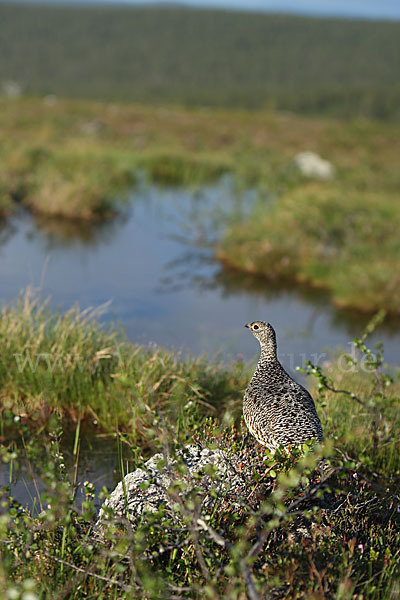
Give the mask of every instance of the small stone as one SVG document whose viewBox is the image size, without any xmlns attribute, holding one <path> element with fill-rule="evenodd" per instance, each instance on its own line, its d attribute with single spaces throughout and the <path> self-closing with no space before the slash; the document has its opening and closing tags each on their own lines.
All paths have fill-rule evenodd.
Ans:
<svg viewBox="0 0 400 600">
<path fill-rule="evenodd" d="M 300 171 L 305 176 L 325 180 L 329 180 L 333 178 L 335 174 L 335 167 L 328 161 L 322 158 L 316 153 L 309 151 L 298 153 L 294 158 L 294 162 Z"/>
</svg>

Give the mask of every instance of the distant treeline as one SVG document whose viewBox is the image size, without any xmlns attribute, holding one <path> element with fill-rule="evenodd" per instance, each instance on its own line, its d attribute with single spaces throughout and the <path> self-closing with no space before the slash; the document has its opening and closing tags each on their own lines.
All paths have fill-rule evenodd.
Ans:
<svg viewBox="0 0 400 600">
<path fill-rule="evenodd" d="M 100 6 L 53 6 L 0 4 L 0 88 L 15 90 L 19 85 L 26 94 L 48 94 L 105 99 L 178 103 L 190 105 L 233 106 L 252 108 L 271 106 L 300 112 L 346 116 L 362 115 L 383 118 L 400 118 L 400 22 L 379 22 L 189 9 L 174 7 L 145 8 Z M 10 88 L 10 80 L 18 85 Z"/>
</svg>

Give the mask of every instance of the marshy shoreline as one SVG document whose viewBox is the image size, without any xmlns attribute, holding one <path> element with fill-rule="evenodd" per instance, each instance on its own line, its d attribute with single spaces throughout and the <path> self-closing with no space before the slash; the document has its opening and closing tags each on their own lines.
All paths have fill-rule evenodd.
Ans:
<svg viewBox="0 0 400 600">
<path fill-rule="evenodd" d="M 328 442 L 320 448 L 329 458 L 335 476 L 326 482 L 313 472 L 318 455 L 266 456 L 250 443 L 240 422 L 242 397 L 252 371 L 241 359 L 227 364 L 202 357 L 191 358 L 161 347 L 129 343 L 123 331 L 101 325 L 99 310 L 72 308 L 64 312 L 51 310 L 49 303 L 27 291 L 18 301 L 4 305 L 0 314 L 0 415 L 3 486 L 1 493 L 0 539 L 3 570 L 0 574 L 0 590 L 10 598 L 40 592 L 42 598 L 80 598 L 84 595 L 106 598 L 191 598 L 207 590 L 209 598 L 242 597 L 251 588 L 256 596 L 267 590 L 279 597 L 319 594 L 329 597 L 385 598 L 394 593 L 399 559 L 399 416 L 400 380 L 396 369 L 385 367 L 381 346 L 369 350 L 368 337 L 385 313 L 379 312 L 363 336 L 354 342 L 355 354 L 342 353 L 339 361 L 304 366 Z M 52 224 L 80 224 L 96 224 L 119 214 L 139 173 L 163 185 L 201 187 L 229 172 L 239 190 L 256 189 L 257 195 L 250 210 L 232 212 L 222 237 L 216 241 L 216 253 L 226 266 L 263 277 L 325 288 L 335 303 L 370 311 L 396 313 L 397 222 L 400 214 L 394 199 L 399 181 L 394 158 L 399 138 L 387 124 L 309 119 L 269 112 L 173 110 L 59 100 L 50 107 L 41 99 L 2 100 L 1 127 L 7 142 L 1 153 L 5 165 L 0 175 L 4 215 L 18 204 Z M 136 529 L 111 509 L 104 539 L 100 541 L 95 526 L 98 509 L 111 490 L 110 482 L 140 467 L 158 451 L 176 457 L 178 449 L 194 442 L 236 455 L 248 467 L 249 498 L 236 509 L 223 494 L 212 494 L 211 511 L 201 486 L 187 487 L 177 479 L 177 487 L 168 491 L 177 506 L 175 518 L 163 507 L 145 516 Z M 306 142 L 335 164 L 337 175 L 330 182 L 306 179 L 293 167 L 293 157 Z M 112 476 L 102 490 L 86 459 L 98 447 L 104 448 Z M 22 503 L 17 496 L 23 484 L 30 500 Z M 272 485 L 273 493 L 263 494 L 266 481 Z"/>
<path fill-rule="evenodd" d="M 400 589 L 400 274 L 400 169 L 400 87 L 398 81 L 399 22 L 166 6 L 123 6 L 14 3 L 0 3 L 0 273 L 0 598 L 7 600 L 195 600 L 397 600 Z M 270 451 L 254 439 L 243 421 L 243 396 L 258 360 L 258 343 L 242 325 L 256 319 L 270 322 L 277 333 L 278 359 L 290 376 L 310 390 L 325 438 Z M 300 427 L 300 416 L 290 413 L 292 428 Z"/>
<path fill-rule="evenodd" d="M 295 452 L 290 459 L 280 454 L 261 460 L 261 449 L 253 448 L 240 425 L 242 395 L 252 372 L 241 363 L 224 366 L 209 363 L 204 359 L 186 359 L 157 347 L 148 348 L 126 342 L 122 333 L 99 326 L 95 311 L 80 311 L 76 307 L 64 313 L 52 313 L 46 303 L 26 292 L 17 303 L 3 307 L 0 317 L 2 469 L 9 470 L 9 485 L 2 490 L 1 530 L 3 570 L 1 589 L 25 590 L 40 580 L 42 592 L 50 599 L 60 588 L 76 599 L 85 592 L 108 597 L 171 597 L 162 587 L 179 586 L 181 597 L 190 597 L 207 584 L 212 598 L 229 595 L 233 584 L 239 594 L 249 586 L 240 558 L 256 541 L 261 522 L 269 531 L 256 562 L 250 562 L 255 588 L 277 590 L 284 584 L 286 594 L 302 588 L 306 595 L 321 587 L 335 595 L 344 578 L 352 592 L 382 599 L 393 590 L 394 574 L 399 560 L 396 528 L 400 469 L 398 444 L 400 380 L 397 373 L 385 370 L 380 352 L 370 353 L 367 334 L 356 343 L 364 364 L 348 356 L 348 369 L 306 367 L 312 390 L 328 443 L 321 450 L 329 455 L 336 476 L 327 483 L 315 483 L 315 500 L 322 494 L 328 504 L 303 503 L 293 514 L 289 508 L 297 498 L 299 482 L 310 476 L 319 454 L 303 459 Z M 221 495 L 201 532 L 192 526 L 204 492 L 179 487 L 181 508 L 176 509 L 185 524 L 176 538 L 175 527 L 162 507 L 142 520 L 135 531 L 125 531 L 124 520 L 108 511 L 105 538 L 101 543 L 93 530 L 97 504 L 110 492 L 104 488 L 96 498 L 93 480 L 78 480 L 79 446 L 90 433 L 89 423 L 96 423 L 96 435 L 110 435 L 116 445 L 120 478 L 157 452 L 175 452 L 195 440 L 208 448 L 221 448 L 225 453 L 244 452 L 257 492 L 250 494 L 255 504 L 232 512 Z M 34 506 L 41 506 L 40 514 L 20 504 L 12 492 L 20 461 L 28 461 L 42 491 Z M 276 481 L 272 496 L 258 501 L 263 467 Z M 74 470 L 66 472 L 63 436 L 73 444 Z M 310 528 L 310 538 L 292 534 L 304 519 Z M 314 578 L 304 577 L 312 558 L 315 568 Z M 208 557 L 202 570 L 196 547 Z M 218 535 L 227 541 L 224 549 L 212 540 Z M 7 572 L 13 572 L 13 585 L 7 584 Z M 149 569 L 158 573 L 149 580 Z"/>
<path fill-rule="evenodd" d="M 93 223 L 112 218 L 121 211 L 139 173 L 145 173 L 149 180 L 164 185 L 200 186 L 215 180 L 225 173 L 232 173 L 239 188 L 256 187 L 259 198 L 247 217 L 231 215 L 226 233 L 217 243 L 216 257 L 229 267 L 270 279 L 291 281 L 327 289 L 336 307 L 354 309 L 372 313 L 382 308 L 393 314 L 399 314 L 398 301 L 399 211 L 396 193 L 400 185 L 396 159 L 399 152 L 399 125 L 363 120 L 350 121 L 303 117 L 266 111 L 210 110 L 150 107 L 57 99 L 51 104 L 39 98 L 1 99 L 0 129 L 5 143 L 1 152 L 3 166 L 0 172 L 0 209 L 4 219 L 18 203 L 44 218 Z M 294 167 L 293 158 L 303 148 L 313 148 L 335 165 L 336 175 L 332 180 L 320 181 L 304 176 Z"/>
</svg>

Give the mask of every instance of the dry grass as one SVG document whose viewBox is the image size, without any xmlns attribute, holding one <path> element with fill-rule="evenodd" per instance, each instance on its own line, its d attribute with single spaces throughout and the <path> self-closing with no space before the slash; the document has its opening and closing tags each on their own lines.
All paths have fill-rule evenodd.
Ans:
<svg viewBox="0 0 400 600">
<path fill-rule="evenodd" d="M 43 189 L 53 186 L 60 189 L 59 201 L 50 191 L 40 206 L 40 210 L 52 212 L 51 201 L 59 204 L 76 192 L 81 201 L 85 194 L 99 196 L 101 190 L 118 192 L 118 183 L 129 183 L 123 175 L 138 168 L 147 168 L 154 180 L 178 183 L 200 182 L 218 175 L 228 168 L 248 182 L 256 182 L 276 190 L 302 182 L 294 178 L 290 166 L 294 154 L 306 149 L 316 151 L 335 164 L 341 181 L 360 189 L 397 189 L 400 181 L 396 158 L 399 153 L 400 125 L 363 121 L 349 122 L 325 119 L 314 119 L 266 111 L 249 112 L 245 111 L 148 107 L 137 105 L 58 100 L 54 104 L 40 99 L 5 100 L 0 100 L 0 131 L 5 142 L 2 149 L 3 173 L 3 186 L 8 186 L 11 195 L 31 196 L 31 205 L 38 203 Z"/>
<path fill-rule="evenodd" d="M 0 100 L 0 131 L 4 140 L 0 153 L 0 214 L 10 213 L 17 200 L 41 215 L 91 221 L 110 217 L 118 211 L 138 172 L 145 171 L 151 180 L 168 184 L 200 185 L 230 170 L 243 186 L 255 186 L 260 192 L 260 201 L 246 222 L 235 224 L 231 218 L 228 232 L 219 249 L 219 256 L 226 265 L 272 278 L 283 278 L 327 288 L 336 305 L 370 311 L 383 307 L 392 312 L 398 312 L 398 232 L 399 211 L 397 199 L 400 181 L 397 157 L 400 153 L 400 125 L 363 121 L 345 121 L 307 118 L 270 111 L 247 112 L 243 111 L 148 107 L 137 105 L 58 100 L 54 102 L 38 99 L 6 100 Z M 293 164 L 293 157 L 301 150 L 313 150 L 336 165 L 336 175 L 333 181 L 316 183 L 302 177 Z"/>
</svg>

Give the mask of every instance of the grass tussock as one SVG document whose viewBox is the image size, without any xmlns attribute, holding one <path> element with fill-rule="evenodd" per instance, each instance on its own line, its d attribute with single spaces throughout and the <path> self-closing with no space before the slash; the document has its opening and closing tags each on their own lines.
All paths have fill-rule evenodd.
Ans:
<svg viewBox="0 0 400 600">
<path fill-rule="evenodd" d="M 237 401 L 245 385 L 246 378 L 241 364 L 229 369 L 219 365 L 211 367 L 203 358 L 182 360 L 171 352 L 155 347 L 136 346 L 126 342 L 118 331 L 104 330 L 95 319 L 100 314 L 98 310 L 80 311 L 76 306 L 63 314 L 49 312 L 46 304 L 32 297 L 28 292 L 17 304 L 3 308 L 0 317 L 0 342 L 2 357 L 0 368 L 1 410 L 7 410 L 42 425 L 54 414 L 73 422 L 84 420 L 95 421 L 107 430 L 113 430 L 116 423 L 121 430 L 140 436 L 151 433 L 155 411 L 165 409 L 168 417 L 179 423 L 191 402 L 203 408 L 203 412 L 214 411 Z"/>
<path fill-rule="evenodd" d="M 143 156 L 137 163 L 138 167 L 142 167 L 153 182 L 154 181 L 168 185 L 192 185 L 203 184 L 216 179 L 231 169 L 231 165 L 226 161 L 216 159 L 212 159 L 206 155 L 204 156 L 188 156 L 181 153 L 172 154 L 168 153 L 162 154 L 154 153 Z"/>
<path fill-rule="evenodd" d="M 53 149 L 45 145 L 27 145 L 21 148 L 21 153 L 14 153 L 10 159 L 14 180 L 19 180 L 19 190 L 10 190 L 10 194 L 15 196 L 34 212 L 48 216 L 72 220 L 91 221 L 110 217 L 118 211 L 128 188 L 134 184 L 135 176 L 133 168 L 125 156 L 112 151 L 97 152 L 95 148 L 91 149 Z"/>
<path fill-rule="evenodd" d="M 16 100 L 0 98 L 0 131 L 5 142 L 0 150 L 0 215 L 7 215 L 19 202 L 41 215 L 76 220 L 94 221 L 117 213 L 139 171 L 145 172 L 151 181 L 175 185 L 201 185 L 230 170 L 242 187 L 252 186 L 259 190 L 260 201 L 245 222 L 235 222 L 235 215 L 228 219 L 228 231 L 220 245 L 218 255 L 226 265 L 271 278 L 281 278 L 326 288 L 337 305 L 371 311 L 383 307 L 392 312 L 398 312 L 398 239 L 399 207 L 397 198 L 400 181 L 397 157 L 400 152 L 400 126 L 363 120 L 347 121 L 312 119 L 265 110 L 256 112 L 151 107 L 76 101 L 23 98 Z M 316 182 L 302 176 L 294 166 L 293 157 L 302 150 L 315 151 L 335 165 L 335 176 L 332 181 Z"/>
<path fill-rule="evenodd" d="M 2 514 L 0 518 L 0 591 L 7 598 L 177 598 L 193 598 L 206 591 L 209 599 L 249 597 L 253 600 L 271 596 L 275 598 L 391 598 L 398 588 L 399 538 L 399 380 L 384 369 L 381 348 L 369 350 L 366 335 L 356 341 L 357 353 L 334 358 L 327 372 L 309 363 L 306 370 L 315 380 L 314 395 L 325 433 L 326 444 L 306 455 L 294 448 L 290 455 L 278 451 L 270 457 L 231 422 L 241 414 L 241 396 L 249 376 L 240 365 L 223 368 L 200 361 L 182 360 L 168 352 L 132 345 L 96 324 L 95 313 L 73 309 L 64 314 L 54 314 L 28 294 L 13 306 L 4 307 L 0 318 L 2 461 L 11 483 L 20 457 L 25 456 L 40 474 L 43 489 L 40 515 L 34 514 L 13 499 L 7 486 L 1 490 Z M 209 492 L 206 499 L 200 476 L 187 486 L 179 479 L 185 471 L 184 464 L 176 464 L 176 483 L 166 491 L 174 512 L 162 505 L 132 528 L 124 518 L 108 510 L 108 522 L 101 536 L 93 524 L 96 514 L 93 482 L 84 481 L 85 499 L 80 506 L 76 501 L 76 486 L 67 475 L 61 442 L 67 421 L 96 417 L 101 427 L 118 433 L 133 461 L 143 467 L 142 455 L 156 450 L 171 454 L 188 442 L 221 449 L 237 461 L 237 473 L 247 479 L 246 496 L 232 501 L 228 495 Z M 314 472 L 316 463 L 325 454 L 334 474 L 329 479 Z M 18 444 L 7 435 L 12 430 L 22 443 Z M 76 428 L 75 447 L 83 430 Z M 212 481 L 217 475 L 211 470 L 206 474 Z"/>
<path fill-rule="evenodd" d="M 126 158 L 113 152 L 98 152 L 49 151 L 41 147 L 28 149 L 24 171 L 32 174 L 25 177 L 25 184 L 28 188 L 25 202 L 34 212 L 51 217 L 59 217 L 67 219 L 94 220 L 109 217 L 116 213 L 127 189 L 134 184 L 135 178 L 133 169 Z"/>
<path fill-rule="evenodd" d="M 398 274 L 398 257 L 400 253 L 400 245 L 397 233 L 400 223 L 400 216 L 393 193 L 350 190 L 340 186 L 326 186 L 322 184 L 310 183 L 290 191 L 270 202 L 269 206 L 258 205 L 249 219 L 232 227 L 219 248 L 219 257 L 226 265 L 271 279 L 294 280 L 330 290 L 335 305 L 373 311 L 383 307 L 394 313 L 398 311 L 397 293 L 400 288 L 400 280 Z"/>
</svg>

